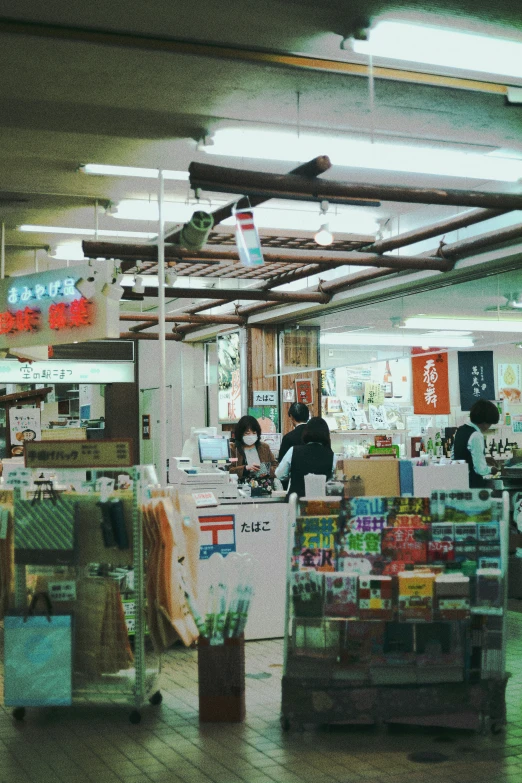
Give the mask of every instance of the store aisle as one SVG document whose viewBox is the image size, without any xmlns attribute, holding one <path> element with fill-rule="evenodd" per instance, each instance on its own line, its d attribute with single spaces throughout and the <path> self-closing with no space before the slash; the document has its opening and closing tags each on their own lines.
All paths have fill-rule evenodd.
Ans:
<svg viewBox="0 0 522 783">
<path fill-rule="evenodd" d="M 280 731 L 279 717 L 282 642 L 276 641 L 247 643 L 247 721 L 239 725 L 210 724 L 200 727 L 198 721 L 196 652 L 178 647 L 165 656 L 163 706 L 144 709 L 141 725 L 131 725 L 121 708 L 88 706 L 51 710 L 30 710 L 24 723 L 13 722 L 9 709 L 0 709 L 0 783 L 74 783 L 80 781 L 144 783 L 150 781 L 197 783 L 362 783 L 447 783 L 502 783 L 522 778 L 522 613 L 509 612 L 508 670 L 513 674 L 508 687 L 509 726 L 503 735 L 482 737 L 469 732 L 444 733 L 436 730 L 405 729 L 383 730 L 340 727 L 332 730 L 285 734 Z M 439 763 L 415 763 L 407 758 L 414 751 L 432 754 Z"/>
</svg>

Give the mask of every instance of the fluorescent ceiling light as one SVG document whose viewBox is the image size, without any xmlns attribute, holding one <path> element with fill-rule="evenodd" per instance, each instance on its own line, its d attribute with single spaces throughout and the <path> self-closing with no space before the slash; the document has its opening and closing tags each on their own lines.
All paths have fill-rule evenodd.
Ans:
<svg viewBox="0 0 522 783">
<path fill-rule="evenodd" d="M 399 21 L 383 21 L 371 29 L 368 41 L 351 40 L 353 52 L 387 58 L 457 69 L 522 78 L 522 41 L 511 38 L 504 38 L 459 31 L 452 29 Z"/>
<path fill-rule="evenodd" d="M 48 234 L 66 234 L 92 237 L 97 235 L 100 237 L 117 237 L 140 238 L 151 239 L 156 237 L 158 233 L 150 232 L 128 231 L 118 231 L 101 229 L 97 231 L 93 229 L 53 226 L 26 224 L 18 226 L 18 230 L 24 232 Z"/>
<path fill-rule="evenodd" d="M 270 206 L 253 208 L 257 228 L 313 231 L 319 229 L 321 216 L 315 204 L 305 202 L 297 207 L 294 201 L 290 209 L 287 203 L 281 204 L 280 200 L 274 200 Z M 375 235 L 377 228 L 376 220 L 361 209 L 354 207 L 331 206 L 327 217 L 330 229 L 333 233 L 350 233 Z M 158 221 L 158 206 L 156 201 L 133 199 L 125 199 L 118 203 L 116 210 L 110 217 L 127 220 Z M 228 202 L 222 201 L 203 202 L 190 204 L 168 201 L 164 207 L 166 221 L 174 223 L 186 223 L 197 209 L 211 211 Z M 234 226 L 236 218 L 232 217 L 222 221 L 221 225 Z"/>
<path fill-rule="evenodd" d="M 457 318 L 415 317 L 405 318 L 404 325 L 400 328 L 413 329 L 429 329 L 434 330 L 447 328 L 483 332 L 522 332 L 522 320 L 518 320 L 505 319 L 501 320 L 470 318 Z"/>
<path fill-rule="evenodd" d="M 80 166 L 79 170 L 85 174 L 111 176 L 138 177 L 156 179 L 159 177 L 159 169 L 155 168 L 134 167 L 128 166 L 110 165 L 89 163 Z M 188 181 L 190 176 L 187 171 L 169 170 L 163 170 L 164 179 Z"/>
<path fill-rule="evenodd" d="M 456 348 L 472 347 L 474 343 L 472 339 L 466 336 L 456 337 L 447 337 L 436 334 L 407 335 L 403 334 L 379 334 L 352 332 L 333 334 L 323 334 L 320 338 L 320 343 L 326 345 L 344 345 L 349 346 L 354 345 L 379 346 L 440 347 Z"/>
<path fill-rule="evenodd" d="M 373 143 L 369 140 L 346 136 L 338 136 L 300 132 L 299 137 L 295 131 L 246 128 L 223 128 L 215 132 L 213 145 L 201 148 L 208 154 L 234 157 L 302 162 L 320 155 L 328 155 L 334 165 L 370 169 L 462 177 L 472 179 L 516 182 L 522 178 L 522 159 L 513 158 L 441 147 L 379 141 Z"/>
</svg>

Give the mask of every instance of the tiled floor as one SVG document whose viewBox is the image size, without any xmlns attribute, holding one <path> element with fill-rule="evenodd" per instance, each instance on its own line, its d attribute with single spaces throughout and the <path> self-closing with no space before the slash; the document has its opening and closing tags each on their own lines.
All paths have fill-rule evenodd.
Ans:
<svg viewBox="0 0 522 783">
<path fill-rule="evenodd" d="M 279 723 L 282 642 L 276 641 L 247 643 L 247 717 L 244 724 L 198 724 L 196 652 L 177 648 L 166 656 L 162 685 L 164 700 L 160 707 L 146 707 L 141 724 L 132 726 L 122 708 L 79 707 L 51 710 L 29 710 L 24 722 L 13 721 L 9 709 L 0 709 L 0 783 L 66 783 L 86 780 L 104 783 L 164 781 L 170 783 L 345 783 L 431 783 L 470 783 L 516 781 L 522 779 L 522 613 L 509 612 L 509 671 L 513 672 L 508 688 L 508 727 L 502 735 L 483 736 L 468 732 L 451 732 L 411 728 L 399 730 L 342 728 L 282 734 Z M 434 764 L 419 764 L 407 759 L 413 750 L 443 754 L 448 760 Z"/>
</svg>

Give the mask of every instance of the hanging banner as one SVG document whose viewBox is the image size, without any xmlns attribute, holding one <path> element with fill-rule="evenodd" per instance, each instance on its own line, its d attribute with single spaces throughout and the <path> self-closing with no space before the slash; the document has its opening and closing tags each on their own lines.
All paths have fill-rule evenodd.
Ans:
<svg viewBox="0 0 522 783">
<path fill-rule="evenodd" d="M 448 373 L 448 360 L 446 352 L 415 355 L 416 351 L 412 348 L 412 369 L 414 413 L 423 415 L 430 414 L 450 414 Z"/>
<path fill-rule="evenodd" d="M 254 223 L 254 216 L 252 210 L 242 210 L 234 212 L 236 220 L 236 243 L 240 260 L 242 264 L 249 267 L 263 265 L 264 262 L 261 245 L 258 233 Z"/>
<path fill-rule="evenodd" d="M 13 447 L 22 446 L 28 441 L 41 441 L 41 409 L 36 407 L 16 408 L 12 407 L 9 412 L 10 440 Z"/>
<path fill-rule="evenodd" d="M 471 407 L 478 399 L 495 400 L 493 351 L 478 351 L 462 352 L 458 351 L 460 402 L 462 411 L 469 411 Z"/>
<path fill-rule="evenodd" d="M 518 403 L 522 402 L 521 365 L 516 363 L 504 364 L 498 364 L 498 390 L 499 398 L 511 403 Z"/>
</svg>

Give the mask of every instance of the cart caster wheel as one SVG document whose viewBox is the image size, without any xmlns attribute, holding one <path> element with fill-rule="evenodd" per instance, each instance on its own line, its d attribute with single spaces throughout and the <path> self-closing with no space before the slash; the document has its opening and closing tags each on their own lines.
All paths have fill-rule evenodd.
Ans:
<svg viewBox="0 0 522 783">
<path fill-rule="evenodd" d="M 139 724 L 141 721 L 141 713 L 138 711 L 133 711 L 129 716 L 129 721 L 133 724 Z"/>
<path fill-rule="evenodd" d="M 25 717 L 26 713 L 26 709 L 24 707 L 21 707 L 13 709 L 12 714 L 13 718 L 18 721 L 22 721 Z"/>
<path fill-rule="evenodd" d="M 156 706 L 157 706 L 161 704 L 163 700 L 163 696 L 161 692 L 157 691 L 150 697 L 149 701 L 151 705 Z"/>
<path fill-rule="evenodd" d="M 492 723 L 490 728 L 491 734 L 496 735 L 497 735 L 501 734 L 503 730 L 503 726 L 500 724 L 496 723 Z"/>
<path fill-rule="evenodd" d="M 290 720 L 283 716 L 280 719 L 280 723 L 282 731 L 286 732 L 290 730 Z"/>
</svg>

